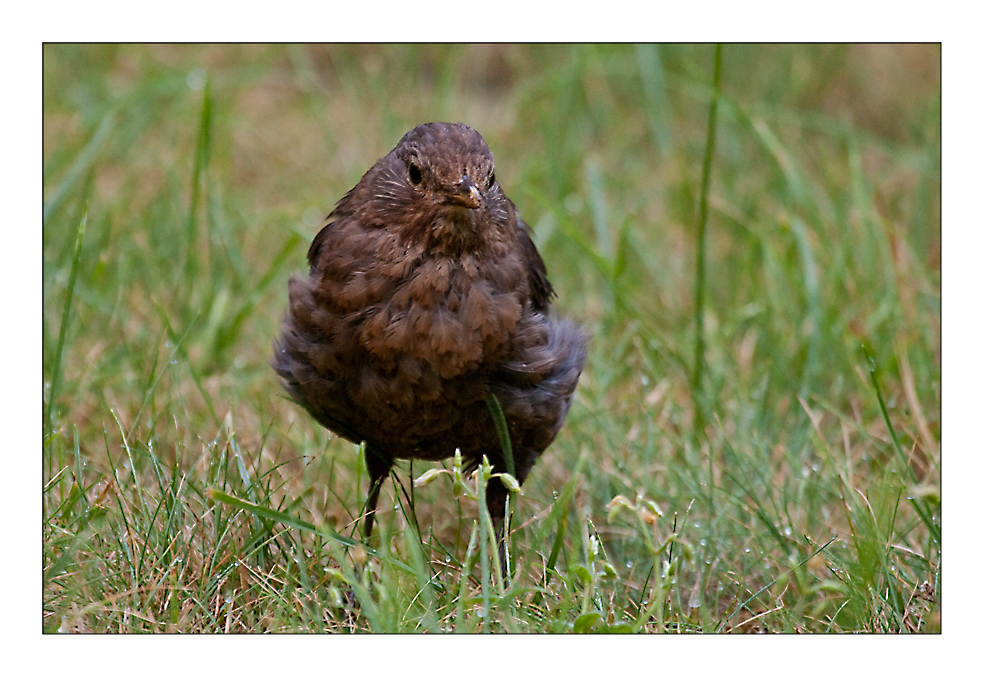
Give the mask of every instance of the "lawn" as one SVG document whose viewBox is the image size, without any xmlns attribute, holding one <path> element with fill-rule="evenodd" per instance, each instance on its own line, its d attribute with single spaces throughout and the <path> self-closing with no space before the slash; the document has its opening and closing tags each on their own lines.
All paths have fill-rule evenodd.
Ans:
<svg viewBox="0 0 984 677">
<path fill-rule="evenodd" d="M 714 45 L 130 46 L 49 44 L 43 48 L 43 628 L 45 632 L 372 632 L 935 633 L 941 630 L 941 61 L 939 45 L 724 45 L 716 89 Z M 359 447 L 331 435 L 285 397 L 268 361 L 285 310 L 289 275 L 305 271 L 307 247 L 336 201 L 414 125 L 434 120 L 463 122 L 481 131 L 496 157 L 496 177 L 530 226 L 558 294 L 554 307 L 588 326 L 592 335 L 589 355 L 567 423 L 513 502 L 510 585 L 490 574 L 490 547 L 477 502 L 453 488 L 454 464 L 400 463 L 383 490 L 374 538 L 362 544 L 358 519 L 369 486 Z M 450 471 L 421 487 L 412 482 L 433 467 Z"/>
</svg>

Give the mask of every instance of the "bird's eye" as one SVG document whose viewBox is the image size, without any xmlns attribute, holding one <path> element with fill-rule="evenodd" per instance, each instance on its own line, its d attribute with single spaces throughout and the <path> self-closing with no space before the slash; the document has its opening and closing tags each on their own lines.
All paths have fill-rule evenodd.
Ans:
<svg viewBox="0 0 984 677">
<path fill-rule="evenodd" d="M 414 185 L 419 185 L 422 181 L 422 174 L 418 166 L 414 163 L 410 161 L 408 169 L 408 174 L 410 182 Z"/>
<path fill-rule="evenodd" d="M 494 171 L 492 171 L 489 175 L 487 181 L 487 189 L 492 187 L 495 183 L 496 179 Z"/>
</svg>

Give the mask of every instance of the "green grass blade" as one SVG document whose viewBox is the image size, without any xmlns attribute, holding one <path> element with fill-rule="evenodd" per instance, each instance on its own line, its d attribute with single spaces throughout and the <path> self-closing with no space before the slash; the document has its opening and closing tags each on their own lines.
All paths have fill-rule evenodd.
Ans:
<svg viewBox="0 0 984 677">
<path fill-rule="evenodd" d="M 902 448 L 897 436 L 882 395 L 877 375 L 877 364 L 873 353 L 867 343 L 862 342 L 861 346 L 867 362 L 869 374 L 882 417 L 888 430 L 899 461 L 906 470 L 910 481 L 914 483 L 918 481 L 907 456 Z M 936 544 L 941 546 L 941 530 L 939 525 L 932 516 L 923 499 L 910 495 L 909 500 L 921 520 L 927 528 Z"/>
<path fill-rule="evenodd" d="M 825 544 L 816 550 L 793 567 L 785 571 L 760 589 L 741 604 L 728 616 L 718 623 L 715 631 L 719 631 L 723 627 L 736 615 L 753 601 L 786 575 L 793 571 L 802 567 L 810 560 L 825 550 L 837 538 L 833 535 Z"/>
<path fill-rule="evenodd" d="M 191 197 L 185 225 L 185 238 L 183 254 L 183 265 L 177 268 L 183 271 L 182 280 L 193 280 L 198 273 L 196 263 L 200 258 L 196 250 L 198 208 L 204 188 L 203 181 L 207 184 L 209 162 L 211 157 L 212 129 L 212 106 L 211 79 L 206 75 L 203 90 L 191 185 Z"/>
<path fill-rule="evenodd" d="M 720 89 L 722 58 L 722 45 L 718 43 L 715 47 L 713 85 L 709 109 L 707 132 L 702 168 L 697 229 L 697 255 L 695 277 L 695 295 L 694 316 L 695 320 L 694 357 L 692 377 L 692 388 L 696 411 L 695 434 L 702 434 L 705 404 L 702 392 L 702 384 L 705 361 L 704 312 L 707 282 L 706 264 L 708 201 L 717 125 L 717 114 Z"/>
<path fill-rule="evenodd" d="M 87 206 L 80 220 L 77 228 L 75 246 L 61 319 L 54 363 L 52 370 L 47 411 L 45 415 L 46 428 L 45 433 L 46 438 L 52 434 L 54 404 L 57 396 L 57 389 L 61 371 L 61 364 L 72 303 L 74 296 L 75 284 L 81 256 L 82 244 L 86 227 L 88 212 Z"/>
<path fill-rule="evenodd" d="M 42 221 L 42 227 L 47 224 L 49 220 L 64 200 L 71 189 L 92 164 L 99 150 L 115 126 L 116 115 L 115 109 L 111 109 L 103 117 L 94 135 L 82 150 L 62 180 L 54 190 L 43 208 Z"/>
<path fill-rule="evenodd" d="M 516 477 L 514 459 L 507 424 L 500 404 L 496 396 L 492 393 L 488 393 L 484 399 L 489 410 L 498 435 L 503 454 L 507 472 L 514 477 Z"/>
</svg>

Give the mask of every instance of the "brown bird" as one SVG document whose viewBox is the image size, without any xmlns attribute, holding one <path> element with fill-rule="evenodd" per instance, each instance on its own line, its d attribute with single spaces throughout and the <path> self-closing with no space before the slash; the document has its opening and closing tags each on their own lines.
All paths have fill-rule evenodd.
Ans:
<svg viewBox="0 0 984 677">
<path fill-rule="evenodd" d="M 415 127 L 339 201 L 309 249 L 310 274 L 289 280 L 289 309 L 272 363 L 289 395 L 327 429 L 355 443 L 366 442 L 366 461 L 371 483 L 363 532 L 369 537 L 380 488 L 396 459 L 445 460 L 459 449 L 470 468 L 487 456 L 495 472 L 506 472 L 503 452 L 485 398 L 492 393 L 502 406 L 513 450 L 516 478 L 521 484 L 564 423 L 586 356 L 587 335 L 576 323 L 548 315 L 553 291 L 542 260 L 514 206 L 496 180 L 493 155 L 479 133 L 463 124 L 431 123 Z M 487 487 L 487 503 L 503 553 L 506 487 L 495 477 Z"/>
</svg>

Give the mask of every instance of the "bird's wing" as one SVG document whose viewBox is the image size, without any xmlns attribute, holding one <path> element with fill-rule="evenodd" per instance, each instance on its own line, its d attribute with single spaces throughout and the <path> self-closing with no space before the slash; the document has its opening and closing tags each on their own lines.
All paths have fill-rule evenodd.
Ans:
<svg viewBox="0 0 984 677">
<path fill-rule="evenodd" d="M 535 310 L 545 313 L 549 307 L 551 298 L 555 295 L 554 289 L 547 278 L 547 273 L 545 264 L 530 236 L 529 228 L 522 220 L 517 218 L 519 246 L 529 271 L 529 279 L 532 305 Z"/>
</svg>

